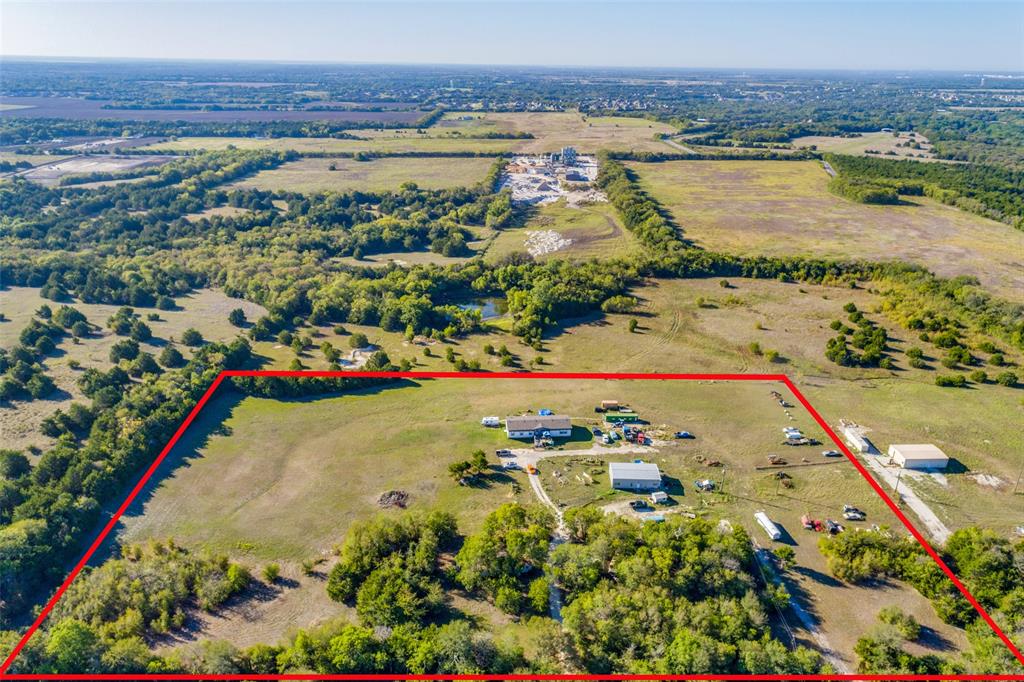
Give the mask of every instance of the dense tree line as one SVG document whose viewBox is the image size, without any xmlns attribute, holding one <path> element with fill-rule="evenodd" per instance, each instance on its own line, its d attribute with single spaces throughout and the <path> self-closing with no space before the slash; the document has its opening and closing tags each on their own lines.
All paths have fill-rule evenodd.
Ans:
<svg viewBox="0 0 1024 682">
<path fill-rule="evenodd" d="M 196 350 L 193 359 L 182 369 L 133 381 L 122 368 L 116 366 L 108 372 L 85 373 L 81 380 L 83 389 L 92 400 L 95 417 L 84 443 L 63 439 L 41 456 L 32 469 L 12 479 L 5 476 L 0 518 L 7 520 L 0 530 L 0 586 L 5 598 L 0 604 L 0 624 L 21 610 L 29 594 L 63 577 L 65 564 L 79 552 L 83 542 L 99 520 L 102 506 L 122 491 L 124 486 L 165 444 L 200 395 L 221 370 L 242 367 L 250 358 L 250 348 L 243 339 L 228 345 L 210 344 Z M 134 425 L 129 431 L 122 427 L 126 422 Z"/>
<path fill-rule="evenodd" d="M 1024 171 L 977 164 L 924 163 L 908 160 L 894 160 L 830 154 L 825 158 L 840 175 L 836 190 L 841 186 L 854 195 L 860 192 L 871 193 L 871 187 L 889 197 L 891 189 L 900 194 L 923 194 L 946 204 L 1024 229 Z M 893 203 L 888 201 L 875 203 Z"/>
</svg>

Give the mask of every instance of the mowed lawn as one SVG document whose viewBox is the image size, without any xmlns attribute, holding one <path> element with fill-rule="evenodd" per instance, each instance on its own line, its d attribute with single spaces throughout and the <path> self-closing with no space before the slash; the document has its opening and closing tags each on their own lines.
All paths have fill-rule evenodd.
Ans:
<svg viewBox="0 0 1024 682">
<path fill-rule="evenodd" d="M 921 197 L 911 197 L 904 206 L 871 206 L 852 202 L 827 192 L 828 175 L 817 161 L 677 161 L 660 163 L 631 163 L 643 186 L 671 213 L 688 238 L 705 248 L 747 255 L 808 255 L 835 258 L 902 259 L 924 266 L 942 276 L 973 275 L 994 292 L 1015 300 L 1024 300 L 1024 272 L 1019 254 L 1024 253 L 1024 232 Z"/>
<path fill-rule="evenodd" d="M 412 182 L 423 188 L 436 189 L 472 186 L 482 180 L 493 163 L 490 158 L 385 158 L 368 160 L 308 158 L 286 163 L 276 168 L 262 171 L 253 176 L 237 182 L 232 186 L 274 191 L 311 192 L 334 191 L 351 191 L 380 192 L 398 189 L 403 183 Z"/>
<path fill-rule="evenodd" d="M 68 304 L 82 312 L 94 328 L 90 336 L 75 344 L 70 335 L 59 342 L 57 350 L 42 362 L 47 374 L 54 380 L 58 390 L 46 399 L 15 403 L 11 406 L 0 408 L 0 448 L 23 448 L 34 445 L 44 447 L 51 445 L 55 441 L 39 433 L 40 423 L 58 409 L 66 410 L 75 400 L 88 404 L 76 383 L 85 369 L 92 368 L 107 371 L 111 366 L 109 355 L 111 347 L 124 337 L 117 336 L 106 326 L 107 320 L 119 310 L 120 306 L 69 301 Z M 267 313 L 263 307 L 250 302 L 232 298 L 218 290 L 204 289 L 176 299 L 178 309 L 162 312 L 151 308 L 135 308 L 136 312 L 152 331 L 154 338 L 141 344 L 141 350 L 158 357 L 167 343 L 180 337 L 187 328 L 194 327 L 209 341 L 229 341 L 246 331 L 230 324 L 227 319 L 231 309 L 242 308 L 250 322 Z M 0 347 L 9 348 L 17 344 L 19 335 L 39 307 L 45 304 L 55 310 L 62 304 L 40 297 L 38 288 L 24 287 L 11 287 L 0 291 L 0 307 L 6 318 L 0 325 Z M 189 348 L 177 342 L 176 347 L 187 359 L 192 354 Z M 149 313 L 158 313 L 159 320 L 146 320 Z M 73 369 L 69 364 L 72 360 L 80 363 L 80 369 Z"/>
<path fill-rule="evenodd" d="M 633 237 L 623 226 L 614 208 L 608 203 L 598 203 L 576 207 L 567 206 L 563 200 L 553 204 L 535 207 L 530 210 L 530 216 L 525 226 L 516 228 L 508 228 L 500 230 L 486 251 L 486 260 L 494 262 L 514 252 L 527 252 L 526 241 L 532 231 L 552 231 L 573 242 L 563 249 L 540 256 L 539 259 L 561 258 L 570 259 L 604 258 L 620 256 L 636 245 Z"/>
</svg>

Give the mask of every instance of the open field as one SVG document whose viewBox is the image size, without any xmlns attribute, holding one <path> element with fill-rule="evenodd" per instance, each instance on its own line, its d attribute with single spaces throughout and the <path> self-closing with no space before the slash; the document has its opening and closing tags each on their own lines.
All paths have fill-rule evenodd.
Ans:
<svg viewBox="0 0 1024 682">
<path fill-rule="evenodd" d="M 276 168 L 263 171 L 237 182 L 232 186 L 274 191 L 312 192 L 329 191 L 350 191 L 379 192 L 398 189 L 404 182 L 413 182 L 423 188 L 434 189 L 472 186 L 484 178 L 493 161 L 487 158 L 388 158 L 359 161 L 348 159 L 331 159 L 309 158 L 286 163 Z"/>
<path fill-rule="evenodd" d="M 362 151 L 389 153 L 417 152 L 432 153 L 461 152 L 487 153 L 496 155 L 513 150 L 514 143 L 523 141 L 502 139 L 464 139 L 448 137 L 436 138 L 425 135 L 418 135 L 414 132 L 383 131 L 380 135 L 362 139 L 310 138 L 254 138 L 232 137 L 185 137 L 149 145 L 147 149 L 169 151 L 222 150 L 232 146 L 241 149 L 266 149 L 282 151 L 293 150 L 303 153 L 352 153 Z M 355 132 L 362 137 L 374 131 L 359 130 Z"/>
<path fill-rule="evenodd" d="M 427 112 L 417 111 L 370 111 L 330 110 L 318 111 L 297 109 L 289 110 L 226 109 L 218 110 L 154 109 L 126 109 L 104 108 L 110 101 L 103 100 L 45 96 L 41 97 L 5 97 L 2 104 L 17 105 L 15 109 L 0 110 L 0 115 L 15 117 L 40 118 L 61 118 L 75 120 L 108 119 L 127 121 L 183 121 L 198 122 L 243 121 L 378 121 L 382 123 L 411 123 L 423 117 Z"/>
<path fill-rule="evenodd" d="M 0 151 L 0 161 L 15 163 L 22 162 L 27 162 L 33 166 L 37 166 L 43 164 L 58 162 L 68 158 L 67 156 L 58 156 L 46 154 L 20 154 L 9 151 Z"/>
<path fill-rule="evenodd" d="M 933 486 L 926 480 L 919 494 L 940 503 L 935 512 L 953 529 L 977 523 L 1012 537 L 1020 521 L 1021 498 L 1012 494 L 1013 483 L 1020 471 L 1024 437 L 1016 426 L 1024 417 L 1024 391 L 990 384 L 959 390 L 934 386 L 934 375 L 947 369 L 910 369 L 902 349 L 920 344 L 931 357 L 939 353 L 872 311 L 879 301 L 865 290 L 779 283 L 774 281 L 731 279 L 732 289 L 723 289 L 717 280 L 656 280 L 633 292 L 642 302 L 636 313 L 600 315 L 564 321 L 564 327 L 548 335 L 540 354 L 508 334 L 510 319 L 507 315 L 488 322 L 489 332 L 429 347 L 430 357 L 423 356 L 423 346 L 407 342 L 402 334 L 358 325 L 344 325 L 348 333 L 364 332 L 397 362 L 404 357 L 413 361 L 413 370 L 451 370 L 443 355 L 449 346 L 465 361 L 479 360 L 484 370 L 501 370 L 497 357 L 484 353 L 483 345 L 507 346 L 516 358 L 516 366 L 540 371 L 651 372 L 783 372 L 794 378 L 833 426 L 843 417 L 870 429 L 868 436 L 883 453 L 892 442 L 933 442 L 959 461 L 966 470 L 946 476 L 947 486 Z M 846 316 L 841 307 L 851 301 L 887 330 L 897 370 L 842 368 L 824 358 L 825 343 L 833 334 L 828 322 Z M 268 367 L 287 368 L 294 355 L 290 348 L 263 341 L 254 345 Z M 313 328 L 315 346 L 326 340 L 347 352 L 347 338 L 325 328 Z M 300 360 L 310 369 L 327 369 L 323 355 L 316 349 L 306 351 Z M 778 351 L 778 362 L 752 353 L 747 346 L 756 340 L 764 350 Z M 1019 374 L 1024 358 L 1012 353 L 1006 356 Z M 639 320 L 638 333 L 629 334 L 626 323 L 632 316 Z M 957 421 L 935 419 L 935 415 L 957 413 Z M 530 364 L 537 356 L 544 359 L 544 365 Z"/>
<path fill-rule="evenodd" d="M 672 133 L 675 129 L 666 124 L 633 117 L 587 117 L 576 112 L 529 112 L 483 113 L 451 112 L 423 133 L 410 129 L 353 130 L 352 134 L 364 139 L 304 138 L 273 138 L 186 137 L 150 145 L 148 149 L 173 151 L 225 149 L 228 145 L 248 149 L 293 150 L 308 153 L 348 153 L 360 151 L 373 151 L 385 153 L 412 152 L 469 152 L 499 154 L 507 152 L 530 153 L 553 152 L 564 146 L 574 146 L 581 152 L 595 152 L 601 149 L 620 150 L 666 151 L 666 145 L 653 137 L 659 133 Z M 482 139 L 473 137 L 494 132 L 530 132 L 535 139 Z M 459 120 L 472 115 L 471 120 Z"/>
<path fill-rule="evenodd" d="M 531 243 L 531 234 L 541 231 L 552 232 L 571 243 L 556 251 L 542 255 L 537 258 L 556 258 L 583 259 L 621 254 L 635 245 L 632 235 L 623 227 L 613 207 L 607 203 L 598 203 L 575 207 L 568 207 L 563 199 L 556 203 L 531 208 L 529 219 L 524 227 L 502 229 L 488 248 L 485 259 L 494 262 L 514 252 L 527 252 Z"/>
<path fill-rule="evenodd" d="M 174 159 L 170 156 L 134 156 L 120 157 L 105 155 L 101 156 L 78 156 L 43 164 L 19 173 L 21 177 L 47 185 L 56 185 L 64 176 L 102 172 L 119 172 L 151 167 L 156 168 Z M 112 182 L 123 182 L 123 180 L 116 180 Z M 110 180 L 101 184 L 110 184 Z M 92 183 L 97 186 L 102 183 Z"/>
<path fill-rule="evenodd" d="M 106 327 L 106 320 L 118 310 L 119 306 L 74 302 L 69 304 L 84 313 L 94 329 L 91 335 L 75 344 L 69 335 L 60 343 L 57 351 L 43 362 L 47 372 L 59 389 L 48 399 L 19 402 L 0 408 L 0 423 L 3 427 L 0 437 L 0 448 L 20 448 L 49 445 L 53 441 L 39 432 L 41 422 L 59 408 L 65 410 L 75 400 L 85 400 L 77 385 L 78 378 L 83 370 L 91 367 L 104 370 L 110 369 L 109 351 L 120 338 Z M 154 338 L 141 344 L 142 350 L 157 356 L 170 339 L 180 338 L 182 332 L 191 327 L 198 329 L 207 340 L 222 341 L 230 340 L 244 332 L 227 322 L 228 313 L 235 308 L 242 308 L 250 321 L 266 313 L 261 306 L 229 297 L 217 290 L 201 290 L 189 296 L 177 298 L 179 309 L 171 311 L 135 310 L 152 330 Z M 0 347 L 9 348 L 18 342 L 18 336 L 40 305 L 47 304 L 54 310 L 60 305 L 39 296 L 39 288 L 11 287 L 0 291 L 0 307 L 7 319 L 0 323 Z M 145 319 L 148 312 L 158 312 L 160 319 L 155 321 Z M 178 348 L 187 358 L 190 354 L 189 347 L 178 344 Z M 82 364 L 78 371 L 68 366 L 71 360 Z"/>
<path fill-rule="evenodd" d="M 827 192 L 828 176 L 817 162 L 739 161 L 677 161 L 660 163 L 632 163 L 628 166 L 639 175 L 642 186 L 672 214 L 687 238 L 708 249 L 748 255 L 805 255 L 882 260 L 896 258 L 918 263 L 943 276 L 972 275 L 997 294 L 1017 300 L 1024 300 L 1024 266 L 1017 254 L 1024 253 L 1024 233 L 1010 227 L 918 196 L 900 206 L 876 206 L 854 203 Z"/>
<path fill-rule="evenodd" d="M 893 133 L 882 132 L 864 133 L 857 137 L 823 136 L 807 136 L 795 138 L 791 141 L 795 148 L 815 146 L 818 151 L 855 155 L 866 155 L 884 158 L 913 158 L 917 160 L 935 160 L 931 145 L 926 137 L 918 133 L 912 137 L 906 132 L 899 132 L 897 138 Z M 897 147 L 896 145 L 915 141 L 921 144 L 921 149 L 914 149 L 907 147 Z M 870 149 L 880 153 L 868 155 L 865 151 Z M 895 156 L 887 154 L 894 151 Z"/>
<path fill-rule="evenodd" d="M 750 518 L 755 510 L 765 510 L 790 533 L 783 541 L 796 549 L 798 566 L 791 573 L 797 597 L 834 648 L 852 665 L 855 639 L 871 627 L 878 609 L 895 602 L 918 617 L 934 634 L 924 640 L 936 649 L 961 647 L 963 636 L 938 621 L 925 599 L 908 588 L 892 584 L 879 589 L 843 585 L 829 578 L 817 549 L 818 535 L 800 529 L 800 514 L 835 517 L 846 502 L 868 511 L 869 522 L 898 528 L 898 523 L 845 459 L 821 466 L 787 469 L 794 487 L 785 489 L 770 471 L 758 471 L 766 452 L 821 462 L 820 447 L 784 448 L 780 426 L 797 425 L 809 435 L 825 438 L 799 408 L 790 419 L 768 391 L 781 385 L 661 381 L 539 381 L 499 379 L 417 380 L 325 399 L 278 401 L 221 394 L 204 412 L 167 461 L 163 472 L 125 517 L 117 539 L 123 543 L 170 537 L 187 546 L 223 552 L 255 568 L 267 561 L 282 562 L 289 577 L 303 559 L 322 559 L 329 567 L 332 547 L 342 540 L 351 521 L 381 513 L 375 498 L 388 489 L 408 491 L 411 509 L 445 509 L 457 514 L 463 531 L 475 531 L 486 512 L 508 500 L 534 501 L 524 472 L 501 472 L 494 456 L 486 482 L 462 487 L 447 477 L 447 463 L 465 458 L 475 448 L 518 447 L 499 430 L 479 426 L 482 414 L 504 415 L 542 406 L 573 416 L 576 426 L 593 422 L 592 404 L 612 396 L 630 404 L 657 427 L 693 429 L 698 440 L 660 442 L 643 457 L 658 463 L 672 482 L 676 509 L 742 524 L 761 545 L 772 545 Z M 240 643 L 281 638 L 282 626 L 301 627 L 350 614 L 346 608 L 327 601 L 321 580 L 296 578 L 297 582 L 251 612 L 202 617 L 205 632 Z M 554 475 L 570 458 L 555 456 L 540 461 L 540 478 L 556 499 L 569 494 L 572 504 L 605 497 L 606 475 L 589 486 L 559 486 Z M 725 481 L 726 494 L 694 494 L 691 480 L 696 477 Z M 595 448 L 587 429 L 579 430 L 564 452 Z M 791 618 L 798 641 L 813 646 L 810 636 Z M 632 457 L 587 455 L 602 463 Z M 720 460 L 725 467 L 708 467 L 698 457 Z M 634 497 L 620 492 L 608 500 Z"/>
<path fill-rule="evenodd" d="M 489 132 L 530 132 L 536 139 L 516 141 L 515 151 L 527 153 L 553 152 L 564 146 L 574 146 L 581 152 L 592 153 L 602 149 L 614 150 L 665 151 L 665 144 L 654 136 L 659 133 L 672 133 L 676 130 L 667 124 L 634 117 L 589 117 L 576 112 L 496 112 L 492 113 L 450 112 L 429 130 L 443 130 L 449 133 L 461 132 L 464 136 Z M 471 120 L 458 120 L 472 115 Z"/>
</svg>

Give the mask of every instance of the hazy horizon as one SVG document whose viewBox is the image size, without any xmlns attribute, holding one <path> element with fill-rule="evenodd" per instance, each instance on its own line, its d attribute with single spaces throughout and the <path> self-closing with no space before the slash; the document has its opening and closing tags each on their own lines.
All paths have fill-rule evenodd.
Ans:
<svg viewBox="0 0 1024 682">
<path fill-rule="evenodd" d="M 723 70 L 839 71 L 1024 73 L 1024 2 L 848 2 L 828 0 L 813 2 L 548 2 L 260 2 L 254 3 L 145 0 L 138 2 L 14 2 L 1 4 L 3 59 L 214 61 L 316 64 L 362 64 Z"/>
</svg>

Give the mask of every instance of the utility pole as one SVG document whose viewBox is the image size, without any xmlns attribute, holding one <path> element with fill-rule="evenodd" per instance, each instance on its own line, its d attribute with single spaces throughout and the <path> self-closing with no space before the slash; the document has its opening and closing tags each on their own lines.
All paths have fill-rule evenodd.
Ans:
<svg viewBox="0 0 1024 682">
<path fill-rule="evenodd" d="M 896 498 L 897 504 L 899 504 L 900 500 L 899 492 L 898 491 L 902 473 L 902 467 L 898 470 L 897 479 L 894 489 L 894 493 Z"/>
</svg>

